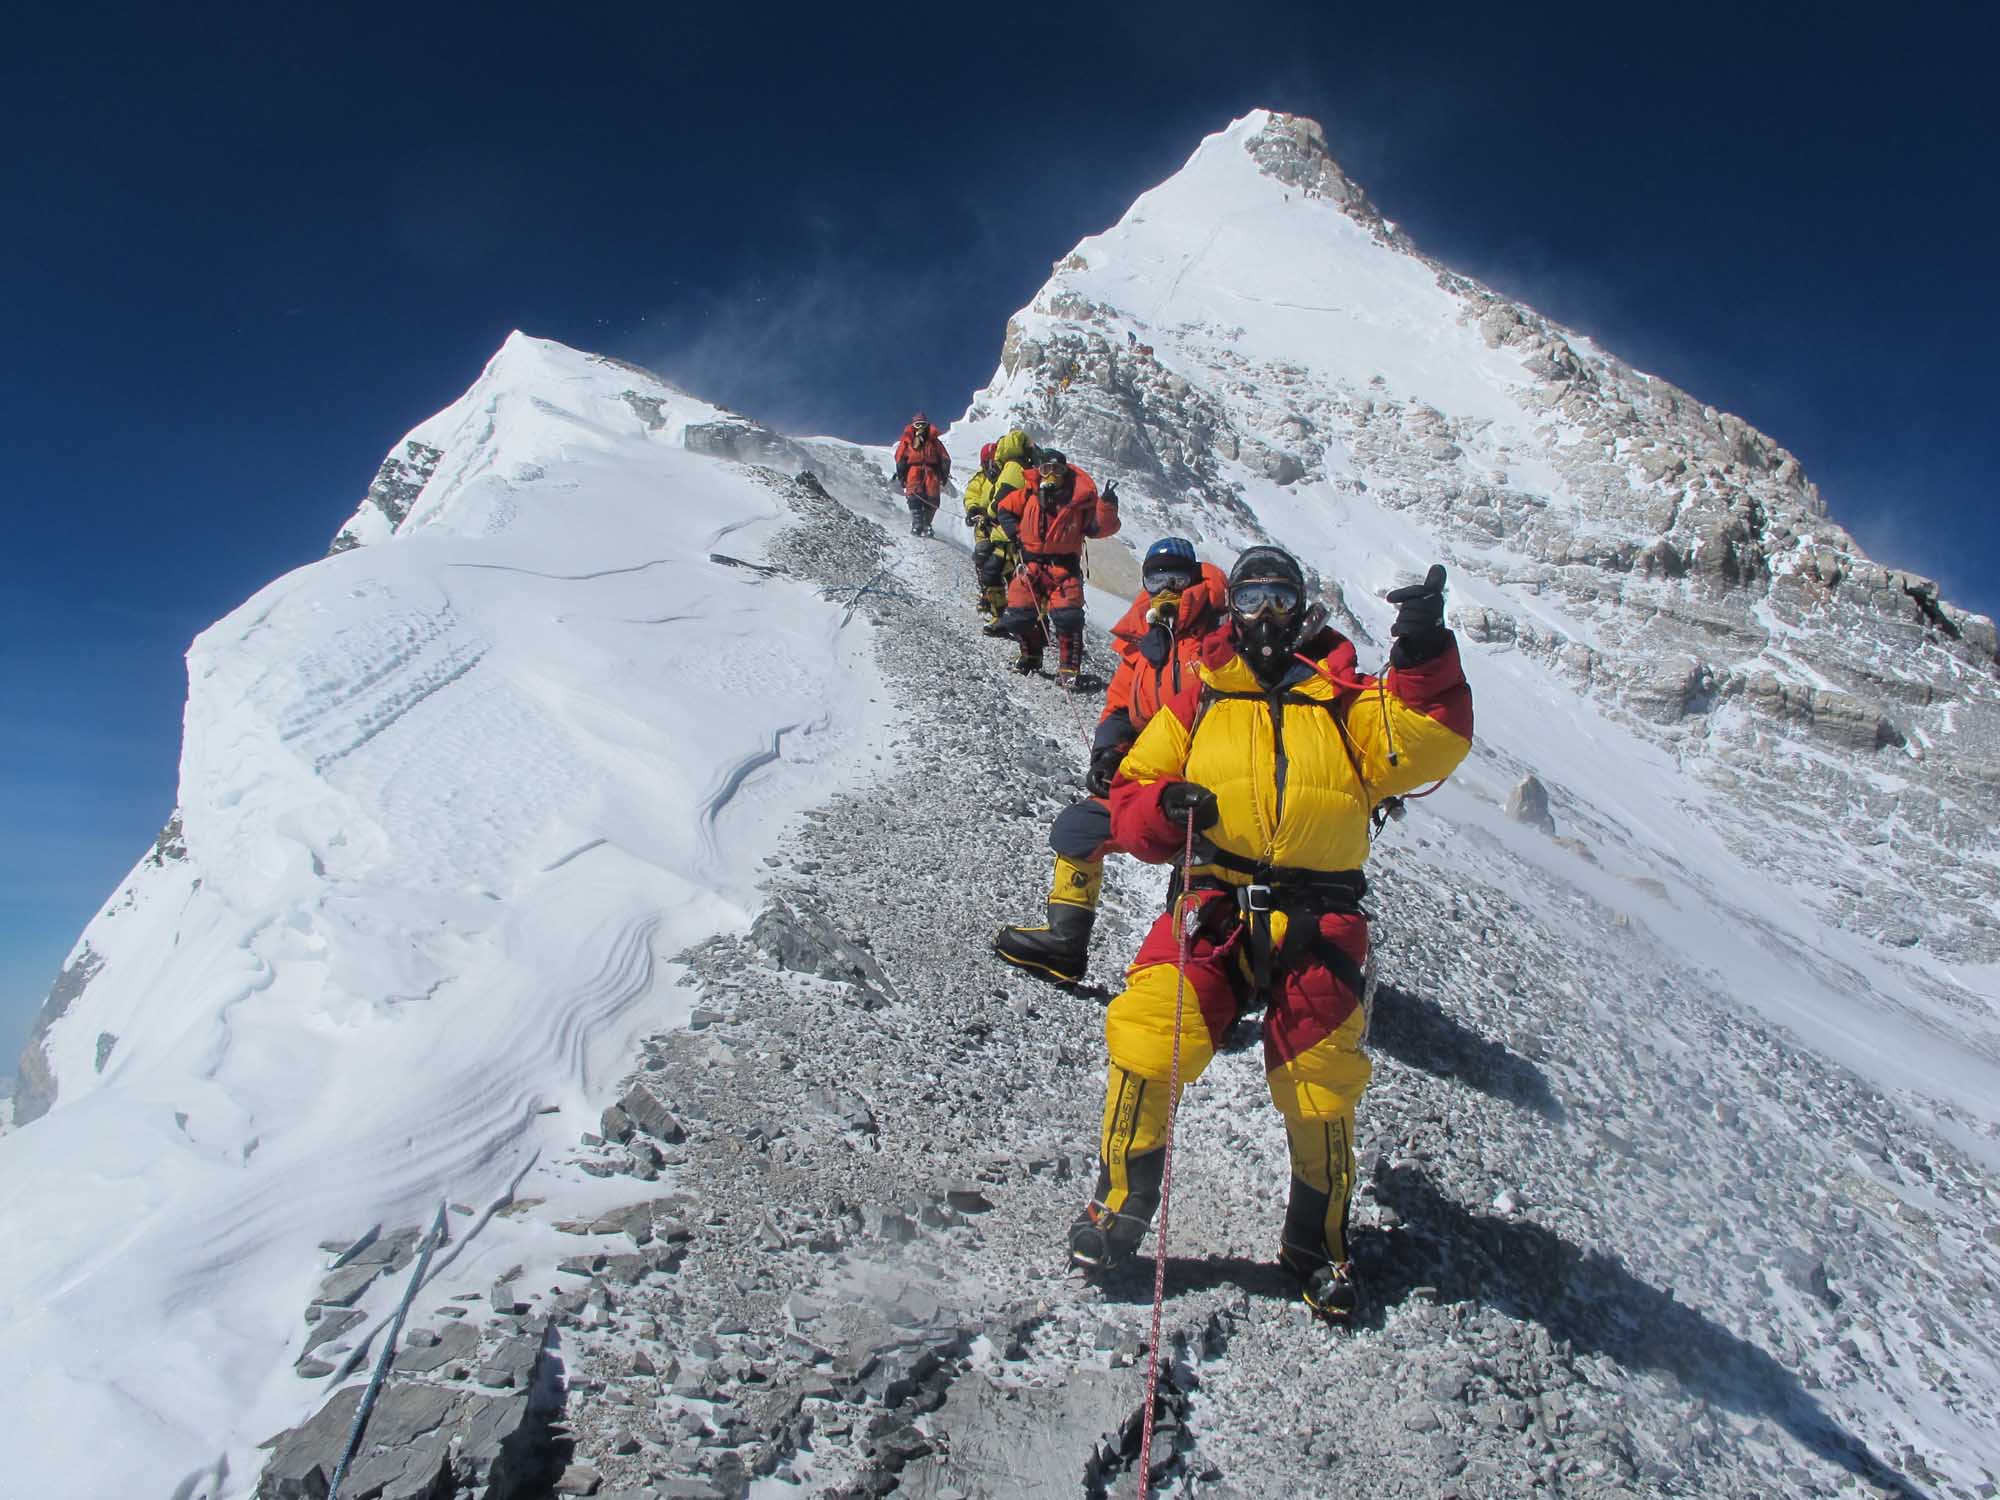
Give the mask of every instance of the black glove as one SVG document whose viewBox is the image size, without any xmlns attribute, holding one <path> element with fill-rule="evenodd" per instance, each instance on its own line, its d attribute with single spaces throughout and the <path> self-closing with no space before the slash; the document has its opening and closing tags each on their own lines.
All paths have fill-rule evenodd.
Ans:
<svg viewBox="0 0 2000 1500">
<path fill-rule="evenodd" d="M 1159 795 L 1158 805 L 1162 815 L 1172 822 L 1181 823 L 1192 819 L 1196 831 L 1206 830 L 1218 821 L 1219 809 L 1215 793 L 1201 784 L 1185 781 L 1173 781 Z"/>
<path fill-rule="evenodd" d="M 1085 782 L 1086 789 L 1093 797 L 1103 797 L 1108 795 L 1112 781 L 1128 749 L 1128 744 L 1101 748 L 1093 752 Z"/>
<path fill-rule="evenodd" d="M 1115 507 L 1117 503 L 1117 492 L 1115 484 L 1108 482 L 1101 492 L 1101 501 Z"/>
<path fill-rule="evenodd" d="M 984 518 L 983 513 L 976 510 L 967 510 L 964 516 L 964 523 L 968 528 L 977 527 Z"/>
<path fill-rule="evenodd" d="M 1398 615 L 1390 630 L 1394 643 L 1391 654 L 1391 666 L 1413 666 L 1439 655 L 1449 643 L 1449 633 L 1444 626 L 1446 569 L 1440 564 L 1432 564 L 1422 583 L 1399 588 L 1386 595 L 1387 601 L 1398 606 Z"/>
</svg>

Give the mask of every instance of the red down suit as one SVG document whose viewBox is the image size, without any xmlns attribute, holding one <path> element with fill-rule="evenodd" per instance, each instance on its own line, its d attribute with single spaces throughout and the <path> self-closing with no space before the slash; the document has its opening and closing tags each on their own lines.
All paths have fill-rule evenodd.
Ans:
<svg viewBox="0 0 2000 1500">
<path fill-rule="evenodd" d="M 1069 464 L 1045 477 L 1059 481 L 1053 488 L 1044 488 L 1044 471 L 1027 469 L 1022 487 L 1008 492 L 996 504 L 1003 523 L 1019 546 L 1021 561 L 1010 582 L 1001 624 L 1021 641 L 1024 658 L 1039 660 L 1049 629 L 1058 637 L 1063 667 L 1073 670 L 1080 664 L 1084 621 L 1082 550 L 1086 539 L 1115 535 L 1121 524 L 1115 499 L 1101 494 L 1090 474 Z"/>
</svg>

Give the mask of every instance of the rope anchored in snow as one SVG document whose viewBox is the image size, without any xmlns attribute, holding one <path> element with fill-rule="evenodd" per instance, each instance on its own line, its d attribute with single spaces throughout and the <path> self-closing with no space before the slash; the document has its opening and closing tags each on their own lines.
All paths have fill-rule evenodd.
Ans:
<svg viewBox="0 0 2000 1500">
<path fill-rule="evenodd" d="M 1188 815 L 1177 904 L 1180 908 L 1176 992 L 1158 1229 L 1156 1237 L 1155 1270 L 1146 1390 L 1138 1481 L 1138 1500 L 1148 1500 L 1160 1359 L 1160 1343 L 1167 1257 L 1174 1140 L 1180 1090 L 1179 1085 L 1184 1009 L 1192 931 L 1199 915 L 1197 909 L 1186 904 L 1191 887 L 1194 858 L 1195 816 L 1191 809 Z"/>
<path fill-rule="evenodd" d="M 328 1488 L 326 1500 L 339 1500 L 340 1489 L 357 1450 L 396 1348 L 396 1341 L 416 1291 L 423 1285 L 433 1253 L 446 1237 L 447 1221 L 447 1203 L 441 1199 L 431 1230 L 424 1243 L 413 1273 L 389 1325 L 375 1369 L 359 1403 L 343 1451 Z"/>
</svg>

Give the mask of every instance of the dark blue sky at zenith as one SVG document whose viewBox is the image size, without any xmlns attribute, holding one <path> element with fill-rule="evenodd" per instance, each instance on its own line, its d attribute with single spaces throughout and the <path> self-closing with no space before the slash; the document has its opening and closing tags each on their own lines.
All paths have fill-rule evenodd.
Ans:
<svg viewBox="0 0 2000 1500">
<path fill-rule="evenodd" d="M 1989 475 L 1994 417 L 1993 25 L 1980 5 L 1369 6 L 1218 2 L 1203 6 L 803 9 L 637 6 L 38 7 L 13 19 L 0 74 L 7 140 L 0 162 L 7 520 L 0 561 L 0 1074 L 65 953 L 173 807 L 187 642 L 270 579 L 319 556 L 397 437 L 460 394 L 512 327 L 646 364 L 702 395 L 789 429 L 885 441 L 919 404 L 947 419 L 994 370 L 1004 324 L 1077 240 L 1104 227 L 1232 117 L 1264 105 L 1319 118 L 1341 163 L 1426 250 L 1768 432 L 1800 456 L 1839 520 L 1880 560 L 1939 578 L 1952 601 L 1994 614 L 2000 533 Z"/>
</svg>

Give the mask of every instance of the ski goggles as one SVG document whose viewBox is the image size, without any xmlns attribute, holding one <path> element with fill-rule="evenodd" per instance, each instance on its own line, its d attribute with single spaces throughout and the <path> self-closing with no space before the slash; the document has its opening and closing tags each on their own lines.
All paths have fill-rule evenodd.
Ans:
<svg viewBox="0 0 2000 1500">
<path fill-rule="evenodd" d="M 1231 611 L 1245 618 L 1256 619 L 1268 614 L 1287 620 L 1300 612 L 1304 604 L 1303 592 L 1298 586 L 1283 580 L 1248 580 L 1231 587 L 1228 598 Z"/>
<path fill-rule="evenodd" d="M 1169 564 L 1146 569 L 1143 574 L 1143 586 L 1148 593 L 1156 595 L 1165 592 L 1182 593 L 1192 587 L 1199 578 L 1196 569 L 1183 564 Z"/>
</svg>

